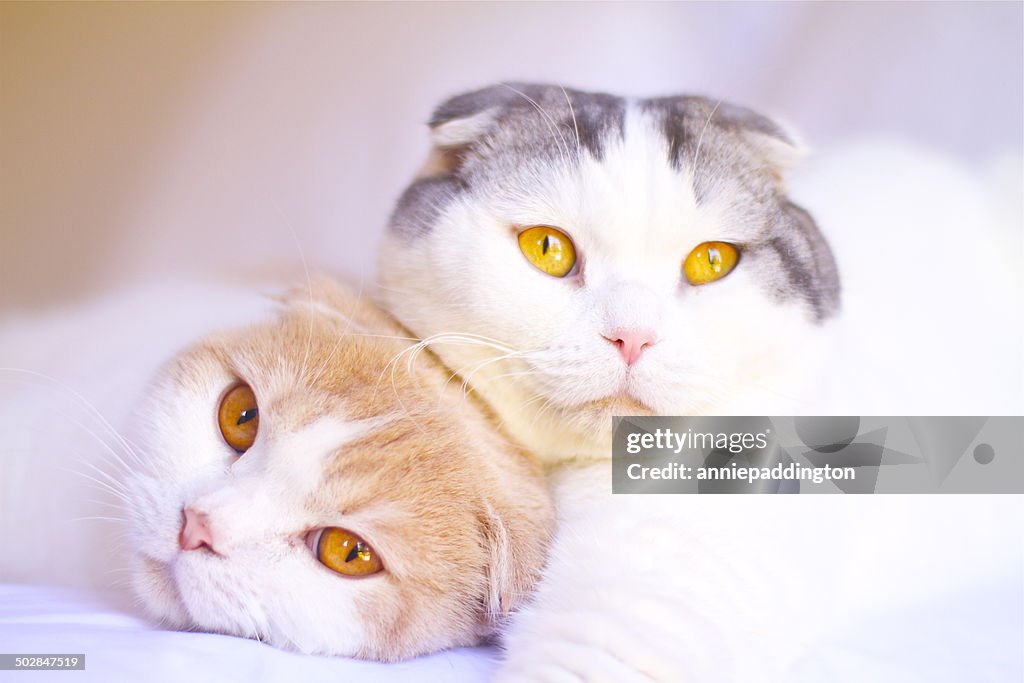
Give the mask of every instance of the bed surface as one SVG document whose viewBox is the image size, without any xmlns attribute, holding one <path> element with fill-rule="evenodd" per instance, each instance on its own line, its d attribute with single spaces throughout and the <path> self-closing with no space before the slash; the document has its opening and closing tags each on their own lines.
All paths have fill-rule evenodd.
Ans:
<svg viewBox="0 0 1024 683">
<path fill-rule="evenodd" d="M 0 584 L 0 650 L 7 653 L 42 654 L 86 654 L 85 672 L 0 672 L 0 680 L 105 681 L 200 682 L 209 681 L 365 681 L 375 683 L 489 681 L 499 654 L 497 648 L 464 648 L 397 664 L 383 664 L 339 658 L 297 655 L 251 640 L 222 635 L 159 630 L 137 615 L 117 594 L 56 587 Z M 785 679 L 792 683 L 852 681 L 915 683 L 1024 681 L 1024 619 L 1021 608 L 1024 592 L 1018 578 L 1008 572 L 1004 579 L 906 608 L 881 611 L 841 632 L 825 632 L 803 648 L 804 655 L 794 662 Z"/>
<path fill-rule="evenodd" d="M 0 680 L 115 681 L 179 682 L 200 683 L 206 681 L 355 681 L 394 683 L 431 681 L 441 683 L 488 680 L 498 653 L 496 648 L 462 648 L 394 665 L 339 658 L 299 655 L 246 639 L 214 634 L 160 630 L 134 614 L 132 608 L 114 594 L 85 591 L 66 588 L 0 584 L 0 651 L 7 653 L 42 654 L 85 654 L 85 672 L 0 672 Z"/>
</svg>

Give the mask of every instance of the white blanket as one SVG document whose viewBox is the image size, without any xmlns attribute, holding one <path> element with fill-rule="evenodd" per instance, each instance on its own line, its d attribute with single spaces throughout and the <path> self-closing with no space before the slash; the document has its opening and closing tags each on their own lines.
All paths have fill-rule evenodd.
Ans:
<svg viewBox="0 0 1024 683">
<path fill-rule="evenodd" d="M 247 639 L 221 635 L 161 630 L 134 615 L 121 596 L 94 591 L 23 585 L 0 585 L 0 650 L 6 653 L 45 654 L 85 654 L 85 674 L 62 671 L 32 674 L 0 672 L 0 679 L 74 681 L 145 681 L 149 683 L 287 681 L 355 681 L 393 683 L 485 681 L 498 653 L 492 648 L 464 648 L 394 665 L 338 658 L 294 654 Z"/>
<path fill-rule="evenodd" d="M 134 615 L 122 596 L 95 591 L 24 585 L 0 585 L 0 650 L 13 654 L 85 654 L 85 673 L 54 672 L 26 674 L 0 673 L 0 680 L 146 681 L 150 683 L 286 681 L 363 681 L 371 683 L 487 681 L 499 654 L 495 648 L 463 648 L 399 664 L 381 664 L 347 659 L 293 654 L 243 638 L 212 634 L 165 631 Z M 1024 592 L 1019 573 L 1005 573 L 1005 580 L 979 585 L 959 594 L 938 596 L 908 608 L 883 609 L 844 633 L 822 633 L 815 642 L 806 643 L 806 654 L 785 677 L 789 683 L 833 682 L 912 683 L 1010 682 L 1024 680 L 1024 611 Z"/>
</svg>

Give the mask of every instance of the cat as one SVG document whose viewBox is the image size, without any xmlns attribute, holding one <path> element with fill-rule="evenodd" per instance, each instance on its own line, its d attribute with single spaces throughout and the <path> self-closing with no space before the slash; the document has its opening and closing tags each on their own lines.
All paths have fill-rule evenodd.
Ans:
<svg viewBox="0 0 1024 683">
<path fill-rule="evenodd" d="M 491 408 L 501 429 L 547 463 L 558 519 L 549 561 L 537 592 L 507 629 L 500 681 L 583 681 L 789 680 L 798 666 L 813 666 L 819 640 L 885 608 L 898 609 L 979 574 L 971 553 L 993 557 L 991 572 L 1020 566 L 1019 548 L 998 542 L 1000 529 L 977 528 L 961 502 L 927 499 L 908 507 L 898 499 L 611 496 L 611 416 L 637 414 L 830 414 L 818 382 L 850 389 L 835 373 L 851 363 L 827 356 L 841 317 L 841 286 L 836 259 L 813 218 L 787 195 L 786 178 L 803 153 L 792 132 L 744 107 L 695 96 L 637 99 L 517 82 L 458 95 L 439 105 L 430 121 L 432 149 L 421 171 L 397 202 L 379 253 L 380 297 L 390 312 L 419 337 L 456 333 L 486 336 L 492 345 L 438 347 L 437 354 Z M 1007 521 L 1021 518 L 1013 503 L 992 501 L 985 511 Z M 862 680 L 855 666 L 832 679 Z"/>
<path fill-rule="evenodd" d="M 132 584 L 148 613 L 171 627 L 237 634 L 295 651 L 392 661 L 484 640 L 526 597 L 544 565 L 552 507 L 538 466 L 493 431 L 479 409 L 436 361 L 409 342 L 407 334 L 381 311 L 343 287 L 324 280 L 288 293 L 277 320 L 208 336 L 170 360 L 143 396 L 126 441 L 131 469 L 119 489 L 126 495 Z"/>
<path fill-rule="evenodd" d="M 780 127 L 748 110 L 699 98 L 665 98 L 628 104 L 623 98 L 521 84 L 457 96 L 439 107 L 432 120 L 434 149 L 422 175 L 400 198 L 380 253 L 379 268 L 388 308 L 417 335 L 465 328 L 515 347 L 515 354 L 474 373 L 474 389 L 498 410 L 507 427 L 533 451 L 547 459 L 606 458 L 610 415 L 648 411 L 661 414 L 742 413 L 756 388 L 778 408 L 778 395 L 795 383 L 826 324 L 839 307 L 839 284 L 833 255 L 808 214 L 784 197 L 781 175 L 800 153 Z M 739 266 L 720 281 L 698 287 L 682 278 L 683 261 L 699 244 L 713 242 L 739 246 Z M 559 278 L 537 270 L 522 253 L 517 239 L 527 228 L 545 230 L 575 249 L 575 263 Z M 490 359 L 491 349 L 439 349 L 440 355 L 453 370 Z M 499 382 L 487 378 L 512 370 L 523 373 Z M 619 363 L 627 348 L 638 357 Z"/>
</svg>

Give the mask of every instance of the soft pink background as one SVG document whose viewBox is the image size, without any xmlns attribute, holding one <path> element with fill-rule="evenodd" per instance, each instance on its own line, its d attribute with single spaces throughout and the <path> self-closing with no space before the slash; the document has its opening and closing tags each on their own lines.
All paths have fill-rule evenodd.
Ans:
<svg viewBox="0 0 1024 683">
<path fill-rule="evenodd" d="M 426 152 L 425 122 L 433 105 L 449 94 L 503 79 L 535 79 L 635 95 L 699 92 L 759 107 L 800 127 L 812 147 L 879 133 L 947 150 L 980 167 L 999 154 L 1019 159 L 1022 146 L 1022 4 L 976 3 L 611 4 L 0 4 L 0 310 L 47 307 L 152 276 L 196 273 L 254 277 L 301 274 L 301 260 L 372 280 L 375 248 L 393 201 Z"/>
</svg>

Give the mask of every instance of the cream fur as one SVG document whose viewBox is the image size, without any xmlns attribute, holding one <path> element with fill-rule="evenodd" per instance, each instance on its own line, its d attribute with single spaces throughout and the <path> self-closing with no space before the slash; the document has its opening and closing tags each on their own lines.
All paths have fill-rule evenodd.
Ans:
<svg viewBox="0 0 1024 683">
<path fill-rule="evenodd" d="M 151 614 L 171 625 L 252 637 L 299 652 L 342 655 L 391 661 L 481 640 L 521 602 L 542 568 L 551 512 L 541 473 L 516 449 L 491 432 L 483 415 L 427 353 L 407 362 L 405 332 L 370 305 L 340 287 L 324 282 L 286 297 L 286 309 L 277 321 L 206 338 L 172 360 L 149 391 L 135 430 L 132 466 L 122 487 L 127 496 L 134 588 Z M 356 579 L 340 576 L 318 563 L 303 539 L 308 532 L 321 527 L 340 527 L 362 536 L 383 560 L 384 572 Z M 253 446 L 240 457 L 220 438 L 215 415 L 221 393 L 241 379 L 254 388 L 260 405 L 259 433 Z M 180 551 L 177 541 L 184 505 L 208 517 L 217 550 Z"/>
</svg>

